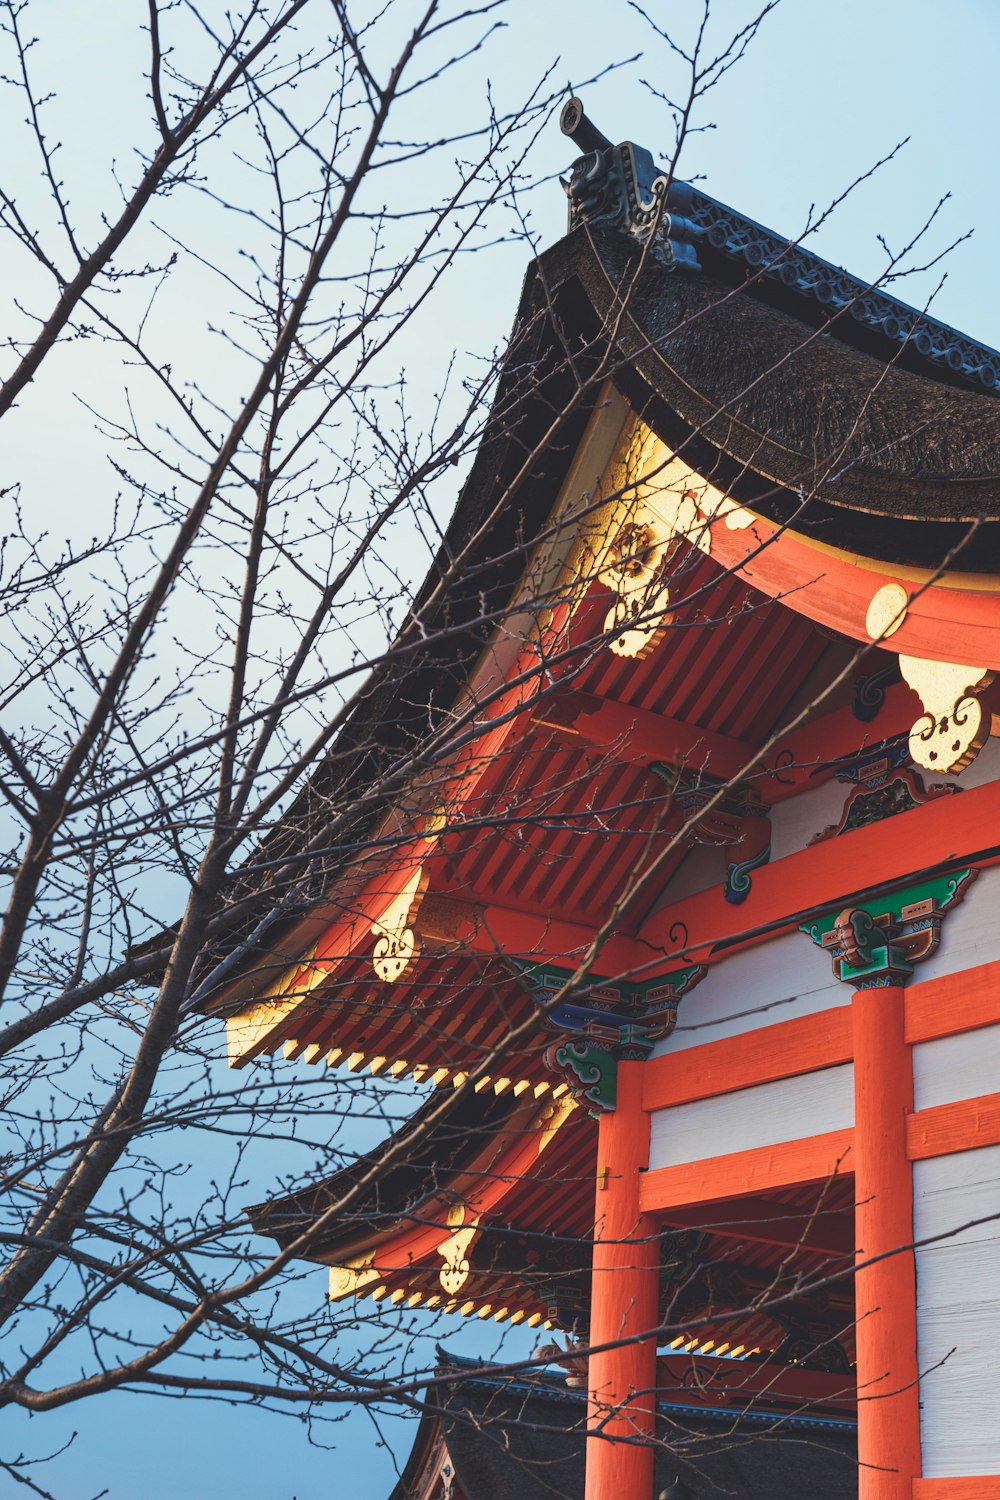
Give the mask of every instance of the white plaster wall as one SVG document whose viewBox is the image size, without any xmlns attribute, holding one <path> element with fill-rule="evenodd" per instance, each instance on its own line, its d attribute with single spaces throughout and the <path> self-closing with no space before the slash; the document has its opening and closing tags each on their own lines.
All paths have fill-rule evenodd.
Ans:
<svg viewBox="0 0 1000 1500">
<path fill-rule="evenodd" d="M 914 1162 L 914 1229 L 916 1242 L 918 1359 L 921 1376 L 921 1417 L 923 1473 L 929 1478 L 1000 1474 L 1000 1417 L 998 1413 L 998 1382 L 1000 1378 L 1000 1145 Z M 981 1219 L 988 1220 L 931 1245 L 921 1246 L 920 1241 Z"/>
<path fill-rule="evenodd" d="M 914 1106 L 917 1110 L 1000 1091 L 1000 1025 L 994 1025 L 915 1045 L 913 1049 L 914 1091 Z"/>
<path fill-rule="evenodd" d="M 851 990 L 833 977 L 830 958 L 805 935 L 796 931 L 746 950 L 712 966 L 697 987 L 681 1001 L 675 1033 L 655 1046 L 654 1055 L 688 1049 L 723 1037 L 736 1035 L 803 1015 L 850 1003 Z"/>
<path fill-rule="evenodd" d="M 653 1112 L 651 1116 L 650 1168 L 676 1165 L 847 1128 L 854 1124 L 854 1065 L 845 1064 Z"/>
<path fill-rule="evenodd" d="M 982 870 L 969 887 L 962 902 L 945 915 L 941 931 L 941 943 L 936 953 L 915 969 L 913 983 L 940 977 L 1000 958 L 1000 920 L 998 916 L 1000 897 L 1000 866 Z M 995 830 L 983 829 L 984 843 L 992 837 Z"/>
<path fill-rule="evenodd" d="M 772 838 L 772 862 L 807 847 L 815 835 L 829 825 L 838 823 L 852 786 L 834 779 L 776 805 L 771 812 Z M 971 766 L 957 776 L 926 772 L 916 768 L 926 787 L 943 783 L 970 789 L 1000 779 L 1000 738 L 991 738 Z"/>
<path fill-rule="evenodd" d="M 852 789 L 851 785 L 835 780 L 828 781 L 777 804 L 771 809 L 771 863 L 808 847 L 814 837 L 829 825 L 839 823 L 845 803 Z"/>
</svg>

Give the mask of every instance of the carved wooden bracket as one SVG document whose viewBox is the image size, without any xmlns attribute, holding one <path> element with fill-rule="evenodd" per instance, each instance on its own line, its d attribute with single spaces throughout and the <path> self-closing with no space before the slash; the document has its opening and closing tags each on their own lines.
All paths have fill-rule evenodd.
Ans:
<svg viewBox="0 0 1000 1500">
<path fill-rule="evenodd" d="M 414 924 L 429 880 L 422 867 L 417 867 L 410 876 L 404 888 L 371 926 L 371 932 L 377 939 L 372 956 L 373 967 L 377 978 L 386 983 L 396 982 L 406 973 L 419 953 L 419 940 Z"/>
<path fill-rule="evenodd" d="M 940 797 L 960 792 L 961 788 L 952 784 L 934 784 L 925 788 L 921 777 L 904 763 L 909 757 L 909 749 L 901 744 L 888 747 L 874 756 L 868 755 L 846 765 L 836 772 L 836 779 L 854 783 L 845 801 L 839 821 L 824 828 L 809 841 L 812 845 L 913 809 Z"/>
<path fill-rule="evenodd" d="M 689 835 L 693 843 L 722 846 L 732 849 L 733 857 L 727 864 L 723 892 L 726 900 L 732 904 L 741 904 L 750 893 L 752 872 L 769 862 L 771 845 L 771 827 L 767 806 L 753 788 L 737 785 L 723 795 L 717 803 L 698 818 Z M 670 789 L 685 819 L 689 820 L 716 798 L 724 782 L 705 773 L 695 775 L 655 760 L 649 767 Z"/>
<path fill-rule="evenodd" d="M 617 595 L 616 602 L 605 616 L 604 630 L 612 635 L 609 648 L 619 656 L 640 660 L 649 655 L 658 643 L 669 620 L 670 593 L 664 577 L 674 540 L 641 507 L 634 518 L 619 526 L 610 544 L 608 558 L 602 578 Z"/>
<path fill-rule="evenodd" d="M 956 773 L 968 766 L 988 739 L 991 728 L 991 714 L 978 699 L 995 676 L 989 669 L 935 661 L 900 655 L 899 663 L 904 679 L 920 698 L 925 712 L 913 725 L 909 738 L 910 755 L 914 762 L 926 769 L 942 773 Z"/>
<path fill-rule="evenodd" d="M 359 1262 L 330 1267 L 329 1300 L 338 1301 L 352 1295 L 356 1295 L 374 1282 L 379 1281 L 381 1274 L 372 1264 L 373 1252 Z"/>
<path fill-rule="evenodd" d="M 546 1024 L 561 1035 L 543 1053 L 546 1066 L 565 1080 L 572 1098 L 594 1114 L 616 1108 L 618 1059 L 641 1059 L 648 1056 L 656 1041 L 669 1036 L 675 1027 L 680 1000 L 708 972 L 703 966 L 693 966 L 642 984 L 623 985 L 593 976 L 591 981 L 572 992 L 546 1015 Z M 518 964 L 517 968 L 542 1001 L 562 991 L 572 972 L 550 968 L 540 969 Z"/>
<path fill-rule="evenodd" d="M 831 955 L 835 977 L 858 987 L 905 983 L 914 965 L 928 958 L 938 948 L 944 915 L 961 900 L 979 871 L 970 868 L 932 878 L 870 899 L 862 905 L 831 912 L 816 921 L 802 925 L 801 930 Z"/>
</svg>

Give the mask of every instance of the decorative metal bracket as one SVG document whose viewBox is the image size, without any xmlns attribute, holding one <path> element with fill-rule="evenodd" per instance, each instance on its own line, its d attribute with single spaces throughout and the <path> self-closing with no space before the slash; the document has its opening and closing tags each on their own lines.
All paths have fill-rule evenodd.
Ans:
<svg viewBox="0 0 1000 1500">
<path fill-rule="evenodd" d="M 973 761 L 990 736 L 992 716 L 980 701 L 980 696 L 993 681 L 995 675 L 986 668 L 941 662 L 900 655 L 899 663 L 904 679 L 920 698 L 925 712 L 914 724 L 908 737 L 911 759 L 923 768 L 941 773 L 958 773 Z"/>
<path fill-rule="evenodd" d="M 753 872 L 770 861 L 771 828 L 767 807 L 754 789 L 738 785 L 725 793 L 717 803 L 696 822 L 690 836 L 695 843 L 731 848 L 735 857 L 727 864 L 723 889 L 725 899 L 732 904 L 741 904 L 750 893 Z M 716 797 L 725 783 L 703 772 L 696 775 L 663 762 L 650 762 L 650 768 L 670 789 L 685 819 L 693 818 Z"/>
<path fill-rule="evenodd" d="M 938 947 L 944 914 L 962 900 L 978 871 L 970 868 L 926 880 L 916 884 L 874 897 L 863 904 L 832 912 L 799 928 L 831 955 L 835 978 L 859 987 L 905 983 L 914 965 L 927 959 Z"/>
<path fill-rule="evenodd" d="M 456 1231 L 436 1247 L 444 1263 L 439 1273 L 439 1281 L 442 1288 L 450 1297 L 456 1296 L 468 1280 L 471 1271 L 469 1252 L 479 1230 L 479 1214 L 467 1219 L 467 1207 L 459 1202 L 448 1211 L 447 1224 Z"/>
<path fill-rule="evenodd" d="M 925 788 L 921 777 L 909 767 L 909 746 L 898 741 L 872 753 L 858 757 L 839 768 L 835 773 L 836 780 L 853 784 L 838 822 L 827 826 L 809 841 L 814 844 L 834 838 L 851 831 L 914 809 L 930 801 L 962 791 L 960 787 L 950 784 L 935 784 Z"/>
<path fill-rule="evenodd" d="M 413 925 L 429 880 L 422 867 L 418 866 L 410 876 L 404 888 L 371 926 L 371 932 L 377 939 L 372 956 L 373 967 L 377 978 L 386 983 L 393 983 L 402 978 L 419 954 L 420 942 Z"/>
<path fill-rule="evenodd" d="M 647 1056 L 656 1042 L 671 1034 L 675 1026 L 680 1000 L 708 972 L 702 966 L 693 966 L 642 984 L 622 985 L 598 978 L 572 991 L 546 1014 L 546 1025 L 561 1034 L 544 1052 L 546 1066 L 566 1079 L 573 1097 L 593 1112 L 615 1109 L 617 1064 L 620 1059 L 641 1059 Z M 511 961 L 542 1003 L 564 990 L 573 972 L 547 966 L 543 968 Z"/>
</svg>

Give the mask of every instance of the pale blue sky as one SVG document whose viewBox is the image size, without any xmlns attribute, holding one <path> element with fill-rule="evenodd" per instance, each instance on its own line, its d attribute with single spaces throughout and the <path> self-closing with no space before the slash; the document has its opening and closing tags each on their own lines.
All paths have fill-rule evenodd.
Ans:
<svg viewBox="0 0 1000 1500">
<path fill-rule="evenodd" d="M 976 232 L 949 260 L 946 284 L 933 306 L 937 316 L 987 343 L 1000 344 L 995 247 L 1000 233 L 995 175 L 995 77 L 1000 49 L 1000 6 L 989 0 L 837 0 L 783 0 L 745 59 L 706 103 L 698 125 L 713 121 L 718 128 L 692 137 L 681 159 L 680 176 L 703 175 L 706 191 L 781 233 L 799 234 L 813 204 L 822 208 L 906 135 L 912 139 L 897 160 L 844 204 L 813 243 L 818 252 L 862 277 L 877 277 L 885 263 L 879 233 L 896 249 L 912 236 L 944 193 L 953 195 L 929 241 L 934 253 L 969 228 Z M 301 1423 L 219 1405 L 115 1395 L 40 1419 L 11 1421 L 3 1449 L 54 1450 L 75 1430 L 80 1434 L 70 1453 L 38 1477 L 62 1500 L 88 1500 L 106 1487 L 112 1500 L 206 1500 L 232 1495 L 246 1500 L 383 1500 L 394 1473 L 364 1414 L 350 1418 L 332 1436 L 334 1452 L 313 1448 Z M 612 140 L 631 138 L 663 156 L 672 144 L 664 109 L 640 81 L 678 86 L 664 50 L 651 44 L 649 30 L 623 0 L 512 0 L 504 13 L 508 27 L 461 74 L 470 99 L 492 85 L 501 108 L 508 107 L 546 63 L 556 63 L 555 79 L 576 83 L 614 59 L 646 54 L 585 91 L 586 109 Z M 132 28 L 117 38 L 103 8 L 47 0 L 36 21 L 51 67 L 49 86 L 76 94 L 82 79 L 93 86 L 79 125 L 89 151 L 85 196 L 142 112 L 141 90 L 127 87 L 143 5 L 133 4 Z M 74 510 L 104 483 L 96 459 L 90 467 L 92 425 L 77 407 L 27 402 L 8 439 L 7 462 L 21 468 L 39 496 L 63 493 Z M 513 316 L 526 257 L 524 246 L 509 245 L 471 259 L 455 281 L 439 324 L 440 346 L 421 351 L 430 369 L 451 349 L 490 350 L 504 337 Z M 532 231 L 546 245 L 562 234 L 566 208 L 555 181 L 529 195 Z M 534 179 L 566 170 L 573 152 L 552 120 L 528 165 Z M 649 0 L 650 14 L 683 29 L 700 8 L 691 0 Z M 738 0 L 718 0 L 719 32 L 748 19 L 757 7 Z M 425 118 L 427 132 L 443 131 L 462 101 L 446 91 L 438 100 L 440 118 Z M 468 1353 L 490 1335 L 480 1325 L 450 1339 Z M 930 290 L 927 276 L 896 290 L 906 300 L 919 300 Z M 4 266 L 7 278 L 28 274 L 16 257 Z M 323 1271 L 312 1272 L 320 1296 Z M 402 1452 L 409 1438 L 394 1433 Z"/>
</svg>

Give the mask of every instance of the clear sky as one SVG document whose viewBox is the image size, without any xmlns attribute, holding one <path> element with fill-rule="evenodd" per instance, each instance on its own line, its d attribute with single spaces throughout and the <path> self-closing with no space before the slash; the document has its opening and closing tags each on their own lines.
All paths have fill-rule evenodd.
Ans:
<svg viewBox="0 0 1000 1500">
<path fill-rule="evenodd" d="M 893 163 L 848 199 L 810 245 L 861 277 L 877 277 L 886 262 L 879 235 L 895 250 L 910 239 L 944 195 L 951 195 L 927 243 L 934 254 L 970 229 L 975 233 L 946 261 L 947 281 L 932 306 L 937 316 L 989 344 L 1000 345 L 996 243 L 1000 234 L 993 117 L 1000 38 L 1000 9 L 995 0 L 783 0 L 744 59 L 705 102 L 696 124 L 715 126 L 690 138 L 680 162 L 681 177 L 701 176 L 707 192 L 779 232 L 798 235 L 814 205 L 821 209 L 906 136 L 910 141 Z M 38 1478 L 62 1500 L 90 1500 L 106 1487 L 111 1500 L 207 1500 L 230 1495 L 250 1500 L 382 1500 L 392 1486 L 393 1468 L 366 1415 L 352 1417 L 333 1433 L 334 1451 L 314 1447 L 304 1425 L 250 1410 L 122 1395 L 100 1399 L 43 1419 L 13 1422 L 3 1451 L 56 1449 L 75 1430 L 80 1434 L 70 1453 Z M 673 144 L 669 119 L 652 90 L 679 86 L 668 53 L 625 0 L 512 0 L 501 13 L 507 27 L 461 74 L 466 92 L 494 88 L 502 109 L 551 62 L 556 80 L 577 84 L 615 60 L 638 57 L 584 91 L 586 109 L 608 137 L 640 142 L 662 157 Z M 132 66 L 132 44 L 146 7 L 133 0 L 131 31 L 104 32 L 96 49 L 91 8 L 65 0 L 46 0 L 34 23 L 51 60 L 50 88 L 78 88 L 81 75 L 92 78 L 92 150 L 120 150 L 116 78 Z M 493 350 L 511 324 L 526 257 L 524 245 L 507 246 L 474 258 L 452 288 L 452 304 L 440 327 L 441 348 L 424 351 L 431 365 L 459 338 L 470 352 Z M 65 485 L 75 506 L 88 497 L 74 473 L 73 442 L 89 442 L 80 410 L 28 410 L 12 434 L 13 456 L 48 490 Z M 543 246 L 563 233 L 566 207 L 557 181 L 529 193 L 532 231 Z M 536 182 L 566 170 L 573 154 L 553 118 L 528 165 Z M 648 0 L 649 14 L 685 33 L 701 7 L 693 0 Z M 715 5 L 717 32 L 745 23 L 759 7 L 736 0 Z M 941 268 L 896 290 L 906 301 L 920 301 L 941 275 Z M 469 1353 L 488 1335 L 481 1327 L 439 1336 Z M 426 130 L 447 129 L 450 96 L 444 90 Z M 394 1434 L 403 1455 L 409 1435 Z M 14 261 L 3 274 L 22 274 Z"/>
</svg>

